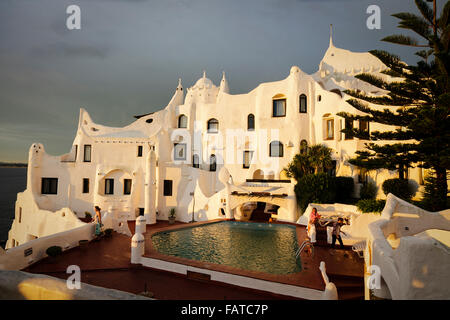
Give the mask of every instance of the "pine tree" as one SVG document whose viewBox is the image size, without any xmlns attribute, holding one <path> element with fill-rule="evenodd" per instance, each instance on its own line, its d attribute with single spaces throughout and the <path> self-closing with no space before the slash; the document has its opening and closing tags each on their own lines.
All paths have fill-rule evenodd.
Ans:
<svg viewBox="0 0 450 320">
<path fill-rule="evenodd" d="M 363 120 L 391 126 L 386 132 L 374 131 L 369 133 L 352 128 L 346 128 L 341 131 L 362 139 L 368 139 L 365 150 L 357 152 L 356 158 L 349 160 L 351 164 L 370 169 L 382 168 L 399 171 L 399 178 L 404 178 L 404 169 L 416 166 L 434 169 L 438 186 L 440 203 L 446 203 L 447 193 L 447 171 L 450 167 L 450 82 L 449 78 L 450 68 L 449 48 L 450 36 L 450 0 L 445 5 L 439 19 L 435 19 L 433 11 L 424 0 L 414 0 L 422 16 L 409 13 L 400 13 L 392 15 L 400 20 L 398 27 L 413 31 L 422 38 L 423 44 L 413 37 L 402 35 L 387 36 L 383 41 L 422 49 L 415 54 L 421 58 L 416 65 L 410 66 L 401 61 L 400 57 L 381 50 L 369 51 L 388 67 L 380 73 L 394 77 L 389 79 L 384 76 L 362 73 L 355 77 L 387 92 L 381 96 L 368 95 L 357 90 L 348 90 L 344 92 L 353 98 L 346 101 L 361 113 L 359 115 L 342 112 L 337 114 L 348 120 Z"/>
</svg>

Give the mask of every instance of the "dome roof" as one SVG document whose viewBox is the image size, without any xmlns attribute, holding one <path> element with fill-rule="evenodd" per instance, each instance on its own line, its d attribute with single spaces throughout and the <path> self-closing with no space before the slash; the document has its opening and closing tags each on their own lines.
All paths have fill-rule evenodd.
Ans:
<svg viewBox="0 0 450 320">
<path fill-rule="evenodd" d="M 204 87 L 209 88 L 213 86 L 213 82 L 209 79 L 205 77 L 201 77 L 195 84 L 194 87 L 202 88 Z"/>
</svg>

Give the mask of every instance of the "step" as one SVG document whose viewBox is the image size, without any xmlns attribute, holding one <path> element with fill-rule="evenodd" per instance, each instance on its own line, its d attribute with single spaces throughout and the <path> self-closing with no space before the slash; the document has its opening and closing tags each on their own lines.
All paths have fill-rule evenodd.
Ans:
<svg viewBox="0 0 450 320">
<path fill-rule="evenodd" d="M 364 299 L 364 287 L 353 287 L 341 288 L 337 287 L 338 295 L 339 300 L 343 300 Z"/>
</svg>

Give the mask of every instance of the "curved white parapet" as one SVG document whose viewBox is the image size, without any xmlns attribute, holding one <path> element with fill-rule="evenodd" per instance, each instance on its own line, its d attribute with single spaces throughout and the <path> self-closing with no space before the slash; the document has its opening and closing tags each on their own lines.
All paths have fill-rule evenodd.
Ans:
<svg viewBox="0 0 450 320">
<path fill-rule="evenodd" d="M 325 289 L 322 295 L 322 300 L 337 300 L 338 296 L 337 289 L 334 283 L 330 282 L 328 277 L 326 273 L 326 269 L 325 262 L 321 260 L 319 268 L 321 272 L 325 285 Z"/>
<path fill-rule="evenodd" d="M 51 246 L 60 246 L 64 250 L 78 246 L 80 240 L 93 240 L 95 225 L 91 223 L 72 229 L 43 237 L 27 242 L 22 245 L 6 250 L 5 254 L 0 255 L 0 270 L 20 270 L 46 257 L 47 257 L 46 250 Z"/>
<path fill-rule="evenodd" d="M 450 234 L 450 210 L 438 212 L 428 212 L 390 194 L 389 194 L 380 220 L 374 222 L 369 225 L 369 235 L 367 245 L 368 249 L 365 258 L 366 266 L 376 266 L 380 272 L 382 288 L 373 288 L 376 296 L 378 292 L 383 295 L 388 291 L 387 297 L 394 299 L 450 299 L 450 271 L 448 267 L 450 263 L 450 251 L 447 245 Z"/>
</svg>

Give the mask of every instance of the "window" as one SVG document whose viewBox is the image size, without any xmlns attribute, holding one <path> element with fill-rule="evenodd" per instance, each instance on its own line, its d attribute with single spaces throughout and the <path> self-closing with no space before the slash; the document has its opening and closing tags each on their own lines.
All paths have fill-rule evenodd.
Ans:
<svg viewBox="0 0 450 320">
<path fill-rule="evenodd" d="M 216 119 L 210 119 L 207 124 L 207 132 L 210 133 L 216 133 L 218 132 L 219 124 L 218 120 Z"/>
<path fill-rule="evenodd" d="M 247 130 L 249 131 L 253 131 L 255 128 L 255 118 L 253 114 L 249 114 L 247 120 Z"/>
<path fill-rule="evenodd" d="M 91 145 L 84 145 L 84 162 L 91 162 Z"/>
<path fill-rule="evenodd" d="M 328 140 L 333 140 L 334 138 L 334 119 L 327 119 L 326 122 L 326 134 L 325 139 Z"/>
<path fill-rule="evenodd" d="M 307 113 L 307 99 L 306 95 L 302 94 L 301 96 L 300 94 L 300 99 L 299 112 L 302 113 Z"/>
<path fill-rule="evenodd" d="M 173 181 L 171 180 L 164 180 L 164 184 L 163 193 L 164 196 L 172 196 L 172 191 Z"/>
<path fill-rule="evenodd" d="M 345 129 L 353 129 L 353 120 L 345 119 Z M 353 139 L 353 134 L 345 134 L 345 140 L 349 140 Z"/>
<path fill-rule="evenodd" d="M 142 157 L 143 155 L 143 146 L 138 146 L 137 155 L 137 157 Z"/>
<path fill-rule="evenodd" d="M 243 156 L 243 168 L 247 169 L 250 168 L 251 161 L 253 156 L 253 151 L 244 151 Z"/>
<path fill-rule="evenodd" d="M 329 168 L 323 168 L 328 171 L 327 172 L 328 174 L 334 177 L 336 176 L 336 172 L 337 162 L 336 160 L 332 160 L 331 163 L 331 167 Z"/>
<path fill-rule="evenodd" d="M 123 190 L 124 195 L 129 195 L 131 194 L 132 180 L 130 179 L 124 179 L 124 192 Z"/>
<path fill-rule="evenodd" d="M 186 144 L 184 143 L 175 143 L 174 146 L 174 160 L 186 160 Z"/>
<path fill-rule="evenodd" d="M 273 117 L 282 117 L 286 116 L 286 99 L 277 99 L 273 100 Z"/>
<path fill-rule="evenodd" d="M 145 208 L 138 208 L 138 211 L 140 216 L 144 216 Z"/>
<path fill-rule="evenodd" d="M 210 171 L 216 171 L 217 168 L 215 167 L 217 166 L 216 163 L 216 157 L 214 154 L 210 156 Z"/>
<path fill-rule="evenodd" d="M 319 103 L 321 100 L 321 95 L 318 95 L 317 100 Z"/>
<path fill-rule="evenodd" d="M 42 178 L 41 193 L 44 194 L 57 194 L 58 182 L 58 178 Z"/>
<path fill-rule="evenodd" d="M 308 150 L 308 144 L 306 140 L 302 140 L 300 143 L 300 154 L 306 154 Z"/>
<path fill-rule="evenodd" d="M 87 178 L 83 178 L 83 186 L 82 193 L 87 194 L 85 193 L 89 193 L 89 179 Z"/>
<path fill-rule="evenodd" d="M 75 152 L 74 161 L 76 162 L 77 161 L 78 149 L 78 145 L 73 146 L 75 147 Z"/>
<path fill-rule="evenodd" d="M 281 142 L 277 141 L 274 141 L 270 143 L 270 157 L 283 157 L 283 145 Z"/>
<path fill-rule="evenodd" d="M 21 223 L 22 211 L 22 207 L 19 207 L 19 223 Z"/>
<path fill-rule="evenodd" d="M 359 120 L 359 129 L 360 133 L 364 135 L 363 139 L 369 139 L 369 121 L 365 120 Z"/>
<path fill-rule="evenodd" d="M 187 116 L 183 115 L 180 115 L 178 119 L 178 128 L 187 128 L 187 124 L 188 120 Z"/>
<path fill-rule="evenodd" d="M 108 195 L 113 195 L 114 193 L 114 179 L 105 179 L 105 194 Z"/>
<path fill-rule="evenodd" d="M 195 168 L 199 168 L 199 156 L 196 154 L 194 154 L 193 157 L 193 167 Z"/>
</svg>

